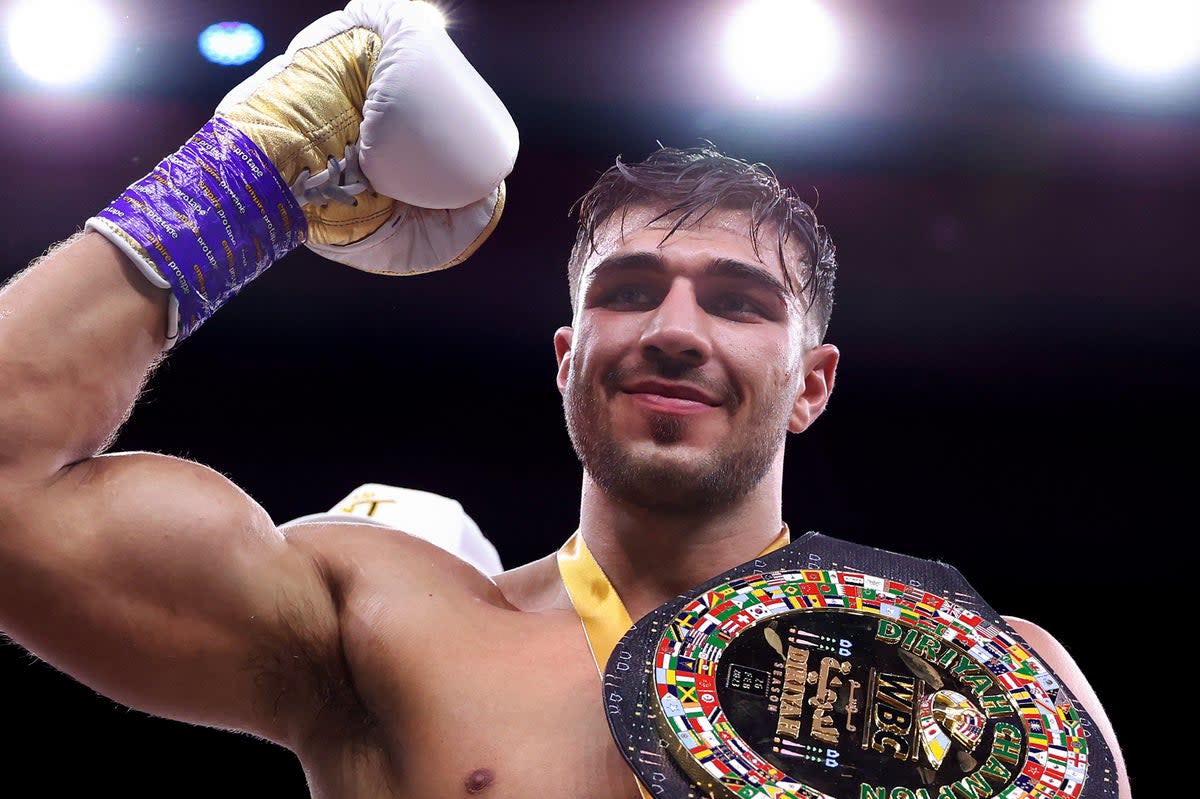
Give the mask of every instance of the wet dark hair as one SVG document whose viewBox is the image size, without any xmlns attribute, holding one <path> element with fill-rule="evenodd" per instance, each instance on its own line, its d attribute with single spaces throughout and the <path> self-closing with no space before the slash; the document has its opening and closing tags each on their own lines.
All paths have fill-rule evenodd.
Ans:
<svg viewBox="0 0 1200 799">
<path fill-rule="evenodd" d="M 811 317 L 818 341 L 824 338 L 832 308 L 836 267 L 835 247 L 825 228 L 818 223 L 814 210 L 790 188 L 782 187 L 772 170 L 764 164 L 748 162 L 722 154 L 710 141 L 701 146 L 684 149 L 661 147 L 639 163 L 626 163 L 618 157 L 614 165 L 604 172 L 590 190 L 573 205 L 570 212 L 578 214 L 579 228 L 568 266 L 572 306 L 576 305 L 582 264 L 596 247 L 596 231 L 618 211 L 622 222 L 631 207 L 665 208 L 653 221 L 676 218 L 664 241 L 682 227 L 696 225 L 715 209 L 749 211 L 749 234 L 759 258 L 760 234 L 765 223 L 774 234 L 773 244 L 784 267 L 785 281 Z M 800 263 L 793 265 L 785 255 L 794 235 L 802 249 Z"/>
</svg>

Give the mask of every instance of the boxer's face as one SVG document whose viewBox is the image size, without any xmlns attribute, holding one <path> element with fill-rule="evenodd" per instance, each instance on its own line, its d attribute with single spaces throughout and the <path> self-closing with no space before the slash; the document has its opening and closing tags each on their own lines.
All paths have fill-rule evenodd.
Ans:
<svg viewBox="0 0 1200 799">
<path fill-rule="evenodd" d="M 838 353 L 831 346 L 804 347 L 807 330 L 801 303 L 785 285 L 783 265 L 773 251 L 774 232 L 763 231 L 765 244 L 755 253 L 745 213 L 715 211 L 698 226 L 682 228 L 663 241 L 672 219 L 649 224 L 657 210 L 632 208 L 622 224 L 619 213 L 598 232 L 596 250 L 583 265 L 574 326 L 556 333 L 561 388 L 571 439 L 591 478 L 606 491 L 638 505 L 682 512 L 702 512 L 725 506 L 747 494 L 780 458 L 786 431 L 800 432 L 820 413 L 831 386 Z"/>
</svg>

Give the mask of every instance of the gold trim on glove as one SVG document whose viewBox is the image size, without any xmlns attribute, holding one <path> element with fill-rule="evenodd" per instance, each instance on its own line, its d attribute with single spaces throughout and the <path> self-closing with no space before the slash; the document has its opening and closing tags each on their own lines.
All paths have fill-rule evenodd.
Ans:
<svg viewBox="0 0 1200 799">
<path fill-rule="evenodd" d="M 329 158 L 343 159 L 347 145 L 357 144 L 366 94 L 382 48 L 382 39 L 377 32 L 362 27 L 346 30 L 316 45 L 298 50 L 285 68 L 259 86 L 249 98 L 220 114 L 259 146 L 290 185 L 305 168 L 315 175 L 327 169 Z M 309 224 L 309 240 L 321 244 L 344 245 L 363 239 L 378 229 L 392 216 L 396 200 L 373 192 L 358 194 L 356 207 L 337 203 L 302 207 Z"/>
</svg>

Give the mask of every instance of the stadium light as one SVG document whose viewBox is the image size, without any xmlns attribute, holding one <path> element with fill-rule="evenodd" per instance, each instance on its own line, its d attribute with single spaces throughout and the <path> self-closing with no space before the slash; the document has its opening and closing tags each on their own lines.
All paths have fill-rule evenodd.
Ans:
<svg viewBox="0 0 1200 799">
<path fill-rule="evenodd" d="M 96 0 L 22 0 L 14 5 L 7 20 L 7 40 L 13 59 L 21 70 L 39 82 L 54 85 L 66 85 L 80 83 L 92 76 L 103 63 L 110 49 L 113 24 L 106 9 Z"/>
<path fill-rule="evenodd" d="M 233 66 L 245 64 L 257 58 L 264 49 L 264 41 L 262 33 L 252 25 L 243 22 L 227 21 L 213 24 L 206 28 L 198 37 L 198 47 L 203 56 L 211 62 L 225 66 Z"/>
<path fill-rule="evenodd" d="M 1093 48 L 1099 56 L 1124 71 L 1143 77 L 1164 77 L 1187 69 L 1200 62 L 1200 3 L 1195 0 L 1093 0 L 1086 10 L 1085 28 Z"/>
<path fill-rule="evenodd" d="M 840 63 L 841 43 L 837 28 L 828 12 L 814 0 L 752 0 L 738 7 L 730 21 L 725 40 L 725 59 L 730 72 L 740 84 L 755 96 L 766 100 L 779 101 L 797 100 L 812 96 L 829 83 Z M 798 50 L 804 53 L 802 60 L 795 57 Z"/>
</svg>

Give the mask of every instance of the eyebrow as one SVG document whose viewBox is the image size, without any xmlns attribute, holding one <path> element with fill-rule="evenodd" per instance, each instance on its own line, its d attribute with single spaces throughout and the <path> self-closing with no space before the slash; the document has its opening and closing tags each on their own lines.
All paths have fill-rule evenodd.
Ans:
<svg viewBox="0 0 1200 799">
<path fill-rule="evenodd" d="M 722 257 L 713 260 L 706 264 L 701 274 L 706 277 L 727 278 L 751 282 L 775 295 L 785 302 L 790 293 L 783 282 L 761 267 L 732 258 Z M 603 260 L 591 271 L 588 282 L 593 283 L 599 277 L 624 271 L 644 270 L 659 273 L 667 272 L 667 265 L 661 256 L 654 252 L 646 251 L 638 251 L 611 256 Z"/>
</svg>

